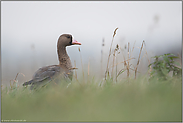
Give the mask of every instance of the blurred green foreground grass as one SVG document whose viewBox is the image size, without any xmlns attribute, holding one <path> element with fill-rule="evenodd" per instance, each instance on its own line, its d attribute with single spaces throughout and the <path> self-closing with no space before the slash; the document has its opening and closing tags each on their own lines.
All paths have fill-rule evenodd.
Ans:
<svg viewBox="0 0 183 123">
<path fill-rule="evenodd" d="M 115 84 L 109 82 L 105 83 L 102 87 L 98 86 L 98 81 L 94 80 L 87 83 L 83 83 L 79 84 L 77 81 L 73 81 L 67 88 L 67 84 L 58 85 L 53 87 L 47 88 L 37 92 L 32 92 L 27 88 L 20 88 L 9 91 L 6 88 L 2 90 L 1 105 L 1 116 L 2 120 L 13 120 L 36 121 L 49 121 L 47 122 L 60 121 L 155 121 L 176 122 L 174 121 L 182 122 L 182 83 L 180 79 L 172 78 L 165 81 L 157 82 L 155 78 L 152 82 L 148 82 L 146 78 L 140 78 L 137 80 L 122 81 Z"/>
</svg>

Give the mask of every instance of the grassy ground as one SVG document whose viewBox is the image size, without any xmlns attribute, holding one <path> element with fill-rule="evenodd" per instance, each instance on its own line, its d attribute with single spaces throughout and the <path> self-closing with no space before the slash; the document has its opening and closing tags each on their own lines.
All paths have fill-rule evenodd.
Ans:
<svg viewBox="0 0 183 123">
<path fill-rule="evenodd" d="M 67 87 L 68 84 L 64 84 L 44 89 L 40 91 L 36 92 L 31 92 L 26 88 L 13 89 L 11 92 L 6 89 L 2 89 L 2 95 L 1 116 L 2 120 L 15 120 L 38 121 L 169 121 L 173 122 L 178 121 L 182 121 L 182 104 L 181 100 L 182 98 L 181 87 L 182 87 L 180 79 L 173 78 L 165 81 L 159 82 L 155 80 L 148 82 L 146 78 L 144 77 L 137 80 L 121 81 L 116 84 L 109 81 L 105 83 L 102 87 L 97 84 L 96 80 L 91 81 L 87 83 L 80 83 L 74 81 Z"/>
<path fill-rule="evenodd" d="M 182 122 L 182 65 L 178 67 L 174 65 L 174 58 L 179 58 L 171 54 L 166 54 L 155 57 L 155 61 L 151 63 L 150 59 L 145 48 L 144 48 L 145 42 L 143 40 L 140 50 L 136 65 L 132 68 L 131 60 L 135 59 L 132 54 L 135 47 L 133 46 L 131 50 L 129 42 L 127 48 L 123 49 L 117 44 L 115 49 L 112 49 L 112 45 L 116 32 L 117 28 L 116 28 L 113 35 L 108 57 L 104 80 L 97 80 L 90 74 L 90 64 L 88 64 L 88 70 L 86 73 L 82 64 L 81 70 L 82 68 L 82 76 L 78 80 L 76 71 L 72 84 L 64 83 L 64 82 L 59 85 L 48 86 L 37 91 L 31 91 L 27 88 L 17 86 L 17 75 L 14 80 L 14 85 L 10 85 L 11 88 L 3 88 L 1 98 L 1 117 L 2 121 L 51 121 L 49 122 L 60 121 L 128 121 L 141 122 L 145 121 L 158 122 Z M 143 77 L 137 77 L 139 66 L 141 59 L 146 56 L 149 66 L 148 75 L 144 75 Z M 103 59 L 103 54 L 101 54 L 101 70 L 102 72 Z M 125 73 L 127 76 L 123 79 L 117 78 Z M 118 58 L 121 52 L 123 58 L 122 62 Z M 124 63 L 124 67 L 119 67 L 119 63 Z M 98 71 L 98 75 L 103 73 Z M 145 50 L 142 56 L 143 49 Z M 81 58 L 81 65 L 82 63 L 82 56 Z M 159 58 L 165 59 L 163 61 Z M 168 74 L 172 72 L 171 76 Z M 102 44 L 103 48 L 104 44 Z M 80 48 L 79 51 L 81 53 Z"/>
</svg>

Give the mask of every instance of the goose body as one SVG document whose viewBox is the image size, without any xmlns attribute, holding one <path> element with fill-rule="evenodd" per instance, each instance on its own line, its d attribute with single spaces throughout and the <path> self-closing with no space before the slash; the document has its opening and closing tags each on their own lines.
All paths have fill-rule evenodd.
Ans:
<svg viewBox="0 0 183 123">
<path fill-rule="evenodd" d="M 72 35 L 68 34 L 64 34 L 60 36 L 57 43 L 57 50 L 59 62 L 59 65 L 55 65 L 47 66 L 41 68 L 37 70 L 33 76 L 32 80 L 29 81 L 24 83 L 23 86 L 30 85 L 31 85 L 30 90 L 34 89 L 38 87 L 41 87 L 53 81 L 55 83 L 61 82 L 62 80 L 67 81 L 71 81 L 73 76 L 72 66 L 71 61 L 66 51 L 66 47 L 68 46 L 75 45 L 81 45 L 81 43 L 73 39 Z"/>
</svg>

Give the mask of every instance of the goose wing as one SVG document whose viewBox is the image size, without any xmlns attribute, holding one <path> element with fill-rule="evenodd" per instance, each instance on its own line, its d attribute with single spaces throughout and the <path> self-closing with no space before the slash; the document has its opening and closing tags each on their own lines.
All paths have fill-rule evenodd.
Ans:
<svg viewBox="0 0 183 123">
<path fill-rule="evenodd" d="M 50 66 L 46 66 L 41 68 L 37 70 L 33 76 L 33 79 L 29 81 L 24 83 L 23 86 L 33 84 L 31 85 L 43 83 L 43 81 L 46 81 L 46 83 L 50 82 L 51 79 L 57 75 L 61 75 L 59 76 L 64 79 L 67 78 L 68 78 L 69 75 L 67 74 L 66 73 L 62 68 L 59 67 L 61 66 L 56 65 L 52 65 Z"/>
</svg>

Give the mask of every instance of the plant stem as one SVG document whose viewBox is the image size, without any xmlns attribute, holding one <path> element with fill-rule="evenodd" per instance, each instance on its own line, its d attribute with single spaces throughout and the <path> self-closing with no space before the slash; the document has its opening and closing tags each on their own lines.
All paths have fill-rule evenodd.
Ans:
<svg viewBox="0 0 183 123">
<path fill-rule="evenodd" d="M 112 39 L 110 48 L 107 62 L 107 66 L 105 74 L 105 80 L 107 79 L 106 76 L 107 78 L 107 73 L 109 73 L 109 71 L 108 67 L 111 53 L 113 41 L 114 39 L 114 37 L 118 28 L 116 28 L 114 32 L 113 37 Z"/>
</svg>

